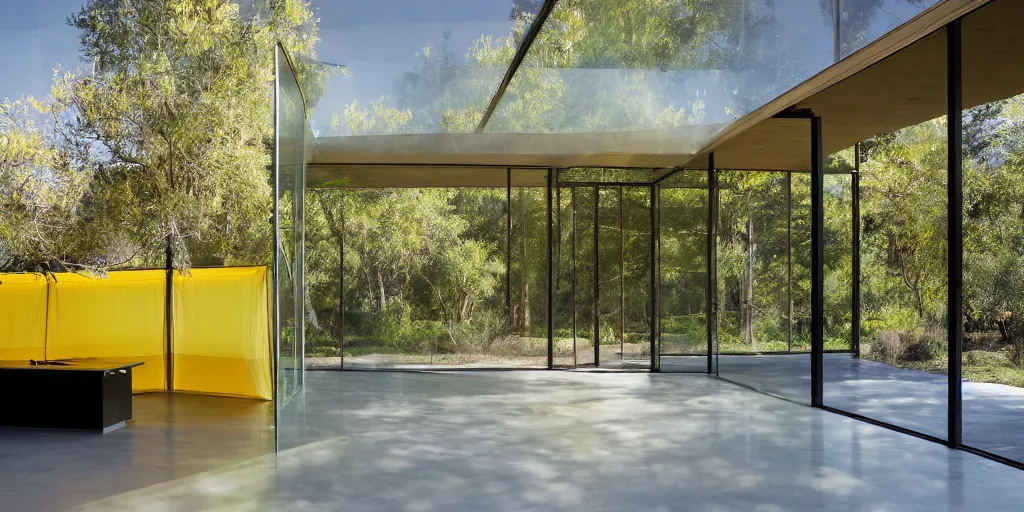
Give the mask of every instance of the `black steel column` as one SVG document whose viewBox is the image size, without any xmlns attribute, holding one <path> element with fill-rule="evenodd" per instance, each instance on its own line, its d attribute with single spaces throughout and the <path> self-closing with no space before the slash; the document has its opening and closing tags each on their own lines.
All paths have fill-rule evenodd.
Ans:
<svg viewBox="0 0 1024 512">
<path fill-rule="evenodd" d="M 713 362 L 715 348 L 714 339 L 717 320 L 717 286 L 716 275 L 717 269 L 716 260 L 717 238 L 717 178 L 714 162 L 714 153 L 709 153 L 708 158 L 707 183 L 708 203 L 706 253 L 706 295 L 705 299 L 707 330 L 707 372 L 711 374 L 716 373 L 716 367 Z"/>
<path fill-rule="evenodd" d="M 166 284 L 165 285 L 165 330 L 166 334 L 165 345 L 165 386 L 167 392 L 172 392 L 174 388 L 173 384 L 174 368 L 173 335 L 173 254 L 171 244 L 171 237 L 169 234 L 166 241 L 165 256 Z"/>
<path fill-rule="evenodd" d="M 659 188 L 657 184 L 651 184 L 650 189 L 650 229 L 651 233 L 650 244 L 651 259 L 650 272 L 650 289 L 651 311 L 650 334 L 650 371 L 655 372 L 660 371 L 660 361 L 658 345 L 660 326 L 659 318 L 660 312 L 660 292 L 659 288 L 660 280 L 660 227 L 659 223 L 660 203 Z"/>
<path fill-rule="evenodd" d="M 600 190 L 598 186 L 594 186 L 593 190 L 594 198 L 593 206 L 594 210 L 593 244 L 594 253 L 593 262 L 594 266 L 593 283 L 593 326 L 592 339 L 594 346 L 594 361 L 595 367 L 599 366 L 600 358 L 600 334 L 599 330 L 600 326 L 599 315 L 600 296 L 599 247 L 599 196 Z"/>
<path fill-rule="evenodd" d="M 553 231 L 554 225 L 553 212 L 553 193 L 554 177 L 553 170 L 549 168 L 547 175 L 547 192 L 546 196 L 547 210 L 547 300 L 546 308 L 547 312 L 547 366 L 549 370 L 553 368 L 554 321 L 553 308 L 553 294 L 554 290 L 553 271 Z"/>
<path fill-rule="evenodd" d="M 512 223 L 511 216 L 511 169 L 506 167 L 506 235 L 505 239 L 506 243 L 505 265 L 506 275 L 505 274 L 506 310 L 507 320 L 511 328 L 512 323 L 512 307 L 511 274 L 511 252 L 512 254 L 511 242 Z"/>
<path fill-rule="evenodd" d="M 948 74 L 947 136 L 948 172 L 947 185 L 948 269 L 947 329 L 948 343 L 948 443 L 951 448 L 962 445 L 962 392 L 961 385 L 962 363 L 962 294 L 963 240 L 962 225 L 963 217 L 962 147 L 961 19 L 947 24 Z"/>
<path fill-rule="evenodd" d="M 852 207 L 852 286 L 851 349 L 855 358 L 860 358 L 861 299 L 860 295 L 861 273 L 860 248 L 860 180 L 861 144 L 857 143 L 854 148 L 854 167 L 851 177 Z"/>
<path fill-rule="evenodd" d="M 823 196 L 824 158 L 821 139 L 822 135 L 821 118 L 817 116 L 812 116 L 810 133 L 811 145 L 811 174 L 810 178 L 811 206 L 811 377 L 811 405 L 820 408 L 823 404 L 823 253 Z"/>
</svg>

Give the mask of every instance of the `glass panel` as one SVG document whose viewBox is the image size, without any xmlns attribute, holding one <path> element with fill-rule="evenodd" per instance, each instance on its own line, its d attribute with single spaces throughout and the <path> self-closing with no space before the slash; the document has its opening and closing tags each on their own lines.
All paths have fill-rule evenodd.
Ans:
<svg viewBox="0 0 1024 512">
<path fill-rule="evenodd" d="M 570 192 L 570 201 L 574 202 L 575 222 L 570 228 L 574 233 L 569 233 L 575 240 L 573 271 L 576 289 L 573 298 L 576 330 L 574 336 L 574 366 L 594 365 L 599 358 L 595 344 L 594 320 L 595 316 L 595 287 L 594 283 L 596 246 L 594 236 L 596 187 L 571 187 Z"/>
<path fill-rule="evenodd" d="M 585 182 L 609 182 L 613 183 L 618 182 L 650 183 L 654 177 L 654 169 L 606 168 L 570 168 L 568 169 L 559 169 L 558 174 L 560 183 Z"/>
<path fill-rule="evenodd" d="M 805 298 L 797 294 L 800 278 L 809 274 L 799 253 L 809 250 L 809 229 L 806 238 L 801 239 L 797 209 L 801 185 L 808 182 L 795 173 L 724 171 L 719 173 L 720 200 L 719 215 L 718 280 L 720 310 L 718 331 L 720 338 L 719 373 L 722 377 L 742 383 L 763 391 L 805 401 L 810 400 L 809 320 L 805 326 L 801 320 L 791 321 L 790 308 L 799 311 Z"/>
<path fill-rule="evenodd" d="M 935 4 L 940 0 L 840 0 L 840 34 L 841 56 L 844 58 L 908 21 L 924 10 Z"/>
<path fill-rule="evenodd" d="M 318 53 L 323 65 L 332 71 L 324 84 L 324 92 L 311 123 L 318 136 L 343 136 L 360 134 L 470 132 L 475 129 L 509 65 L 518 44 L 534 19 L 541 2 L 512 2 L 505 0 L 462 0 L 439 3 L 428 3 L 412 0 L 384 0 L 372 2 L 327 2 L 318 10 L 320 43 Z"/>
<path fill-rule="evenodd" d="M 665 129 L 680 129 L 679 136 L 669 139 L 676 149 L 682 137 L 700 147 L 725 124 L 749 112 L 832 63 L 832 29 L 831 2 L 808 2 L 804 0 L 729 0 L 710 2 L 649 2 L 641 0 L 568 0 L 558 2 L 527 54 L 486 128 L 488 132 L 608 132 Z"/>
<path fill-rule="evenodd" d="M 824 178 L 824 315 L 824 350 L 830 353 L 853 353 L 853 337 L 851 331 L 853 302 L 852 297 L 852 197 L 851 188 L 852 180 L 850 172 L 853 167 L 853 148 L 830 157 L 826 163 L 826 174 Z"/>
<path fill-rule="evenodd" d="M 622 188 L 623 229 L 622 238 L 622 288 L 621 305 L 624 310 L 623 319 L 623 328 L 622 367 L 644 369 L 650 368 L 650 330 L 652 315 L 650 296 L 651 263 L 650 252 L 651 243 L 650 186 L 626 186 Z M 612 229 L 608 240 L 602 239 L 601 247 L 604 251 L 613 253 L 619 248 Z M 609 192 L 616 190 L 609 188 Z"/>
<path fill-rule="evenodd" d="M 860 359 L 849 353 L 825 354 L 824 369 L 824 404 L 939 438 L 947 437 L 947 241 L 947 124 L 944 116 L 877 136 L 862 143 L 860 170 L 860 215 L 861 308 Z M 846 237 L 829 238 L 839 232 L 839 225 L 826 238 L 826 289 L 843 273 L 844 258 Z M 945 111 L 945 66 L 933 72 L 940 94 L 928 105 L 919 103 L 918 108 L 939 112 Z M 826 217 L 842 218 L 846 225 L 846 207 L 830 212 L 830 208 L 845 203 L 843 188 L 826 190 Z M 848 151 L 832 158 L 837 166 L 848 166 L 851 159 Z M 942 31 L 933 36 L 944 44 L 946 34 Z M 825 322 L 846 323 L 827 314 Z M 845 299 L 835 309 L 848 307 Z M 826 302 L 827 311 L 835 295 Z"/>
<path fill-rule="evenodd" d="M 527 363 L 542 367 L 547 367 L 547 186 L 537 186 L 537 171 L 512 169 L 512 202 L 510 206 L 511 216 L 511 295 L 510 322 L 512 326 L 511 336 L 506 340 L 507 350 L 523 360 L 520 364 Z"/>
<path fill-rule="evenodd" d="M 964 61 L 963 164 L 964 209 L 963 216 L 963 334 L 963 444 L 1024 463 L 1024 431 L 1020 427 L 1024 412 L 1024 223 L 1024 104 L 1024 83 L 1006 74 L 1003 65 L 992 65 L 992 59 L 1003 59 L 1007 52 L 1019 53 L 1019 46 L 994 45 L 992 39 L 994 20 L 1013 20 L 1021 8 L 1015 2 L 1001 1 L 987 6 L 963 20 L 963 56 Z"/>
<path fill-rule="evenodd" d="M 547 228 L 546 191 L 544 174 L 534 170 L 511 170 L 511 188 L 409 188 L 321 190 L 315 191 L 323 221 L 340 228 L 339 234 L 327 228 L 322 237 L 324 246 L 310 260 L 324 267 L 321 302 L 334 322 L 320 327 L 325 341 L 317 346 L 317 364 L 357 369 L 449 367 L 547 367 Z M 343 252 L 339 252 L 338 241 L 344 238 Z M 344 257 L 344 269 L 337 267 Z"/>
<path fill-rule="evenodd" d="M 707 335 L 706 282 L 708 197 L 707 190 L 707 171 L 679 171 L 660 183 L 660 328 L 661 372 L 707 372 Z"/>
<path fill-rule="evenodd" d="M 286 55 L 278 47 L 277 62 L 278 103 L 276 117 L 277 152 L 275 217 L 277 223 L 275 237 L 277 268 L 276 272 L 278 331 L 277 335 L 278 361 L 278 407 L 282 407 L 301 389 L 303 376 L 304 307 L 303 294 L 296 291 L 303 289 L 304 256 L 303 241 L 304 155 L 305 148 L 304 139 L 306 132 L 305 111 L 302 96 Z"/>
</svg>

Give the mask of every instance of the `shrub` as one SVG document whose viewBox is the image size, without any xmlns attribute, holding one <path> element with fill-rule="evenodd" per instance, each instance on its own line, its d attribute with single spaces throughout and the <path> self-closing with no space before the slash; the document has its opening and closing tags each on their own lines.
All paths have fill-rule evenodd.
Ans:
<svg viewBox="0 0 1024 512">
<path fill-rule="evenodd" d="M 946 353 L 946 345 L 945 332 L 941 328 L 935 327 L 930 327 L 921 334 L 917 336 L 907 335 L 904 344 L 901 356 L 901 361 L 912 362 L 920 362 L 929 361 L 933 359 L 944 357 Z"/>
<path fill-rule="evenodd" d="M 882 331 L 877 334 L 871 348 L 870 357 L 894 365 L 907 362 L 924 362 L 944 357 L 946 353 L 946 342 L 944 330 L 938 327 L 929 327 L 919 334 L 910 332 Z"/>
<path fill-rule="evenodd" d="M 894 364 L 902 357 L 903 345 L 900 337 L 900 333 L 893 331 L 881 331 L 876 336 L 871 348 L 870 354 L 876 359 L 887 363 Z"/>
</svg>

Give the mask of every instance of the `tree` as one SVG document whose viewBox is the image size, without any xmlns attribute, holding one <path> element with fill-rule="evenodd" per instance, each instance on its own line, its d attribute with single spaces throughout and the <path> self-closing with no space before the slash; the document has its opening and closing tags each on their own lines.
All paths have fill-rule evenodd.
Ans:
<svg viewBox="0 0 1024 512">
<path fill-rule="evenodd" d="M 68 23 L 80 30 L 81 56 L 93 64 L 93 72 L 83 76 L 59 75 L 54 86 L 55 107 L 65 142 L 89 145 L 80 162 L 94 174 L 83 199 L 83 206 L 121 235 L 129 261 L 145 266 L 159 263 L 165 246 L 172 246 L 178 268 L 187 268 L 190 264 L 263 263 L 270 258 L 268 213 L 271 199 L 268 169 L 272 135 L 270 103 L 273 79 L 273 54 L 277 39 L 287 40 L 293 53 L 312 56 L 316 25 L 305 1 L 274 2 L 263 9 L 270 17 L 262 18 L 258 8 L 251 17 L 243 17 L 236 3 L 225 0 L 91 0 Z M 96 255 L 98 266 L 114 264 L 109 252 Z"/>
</svg>

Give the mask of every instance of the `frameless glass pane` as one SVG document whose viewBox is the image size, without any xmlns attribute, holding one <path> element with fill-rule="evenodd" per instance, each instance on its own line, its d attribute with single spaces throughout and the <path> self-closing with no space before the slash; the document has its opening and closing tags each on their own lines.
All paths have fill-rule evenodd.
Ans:
<svg viewBox="0 0 1024 512">
<path fill-rule="evenodd" d="M 840 51 L 843 58 L 851 54 L 911 19 L 921 12 L 937 3 L 940 0 L 840 0 Z"/>
<path fill-rule="evenodd" d="M 852 298 L 852 227 L 852 199 L 850 171 L 853 167 L 853 148 L 829 157 L 826 163 L 826 174 L 823 182 L 824 190 L 823 201 L 824 217 L 824 348 L 826 352 L 837 352 L 851 353 L 853 349 L 853 336 L 851 332 L 853 303 Z"/>
<path fill-rule="evenodd" d="M 650 2 L 638 0 L 565 0 L 556 4 L 485 129 L 489 132 L 525 132 L 558 133 L 672 130 L 672 145 L 685 141 L 701 147 L 723 126 L 754 109 L 832 63 L 832 38 L 831 2 L 809 2 L 802 0 L 730 0 L 710 2 Z"/>
<path fill-rule="evenodd" d="M 343 200 L 330 217 L 343 219 L 344 267 L 340 272 L 342 283 L 330 282 L 325 294 L 342 294 L 339 301 L 330 300 L 331 306 L 343 302 L 342 336 L 329 339 L 323 352 L 335 352 L 337 339 L 342 345 L 338 360 L 327 357 L 325 363 L 356 369 L 454 367 L 547 367 L 547 296 L 546 283 L 547 217 L 545 187 L 515 185 L 536 183 L 535 172 L 511 170 L 513 188 L 426 188 L 350 189 L 315 192 L 319 195 L 340 195 Z M 311 260 L 325 259 L 336 265 L 342 256 L 332 257 L 337 248 L 329 246 Z"/>
<path fill-rule="evenodd" d="M 707 372 L 707 335 L 706 282 L 708 201 L 706 171 L 688 171 L 680 171 L 660 183 L 660 352 L 660 367 L 662 372 Z"/>
<path fill-rule="evenodd" d="M 505 0 L 456 0 L 439 3 L 428 3 L 411 0 L 386 0 L 370 2 L 339 2 L 318 1 L 319 35 L 318 58 L 329 73 L 311 125 L 318 136 L 337 136 L 406 133 L 470 132 L 475 129 L 514 55 L 518 44 L 534 19 L 541 2 L 509 2 Z"/>
<path fill-rule="evenodd" d="M 824 404 L 940 438 L 947 437 L 947 240 L 947 124 L 944 116 L 876 136 L 862 143 L 860 174 L 861 237 L 860 242 L 861 282 L 861 306 L 860 359 L 849 353 L 825 353 L 824 370 Z M 826 292 L 840 288 L 829 284 L 846 270 L 829 272 L 829 267 L 842 268 L 847 237 L 831 238 L 844 227 L 829 228 L 833 221 L 826 221 Z M 829 187 L 826 191 L 826 216 L 843 217 L 842 225 L 847 225 L 842 188 Z M 941 94 L 940 103 L 920 106 L 942 113 L 946 106 Z M 826 313 L 826 321 L 841 325 L 845 320 Z M 945 85 L 944 69 L 937 73 L 940 91 Z M 841 166 L 850 156 L 839 154 L 832 160 Z M 845 347 L 845 339 L 829 340 L 826 327 L 826 341 Z M 848 307 L 844 298 L 835 310 Z M 826 293 L 826 310 L 832 299 Z M 943 32 L 931 37 L 945 38 Z"/>
<path fill-rule="evenodd" d="M 1024 111 L 1024 84 L 1018 79 L 1009 79 L 1003 65 L 992 62 L 1005 62 L 1006 52 L 1018 53 L 1020 46 L 993 44 L 992 35 L 1000 22 L 1013 24 L 1020 11 L 1020 4 L 1003 0 L 986 6 L 963 20 L 963 180 L 964 198 L 963 221 L 963 313 L 960 319 L 964 328 L 962 354 L 963 442 L 969 446 L 1024 463 L 1024 431 L 1020 427 L 1024 412 L 1024 228 L 1020 220 L 1024 215 Z M 1020 34 L 1001 36 L 1019 42 Z"/>
<path fill-rule="evenodd" d="M 719 375 L 763 391 L 803 401 L 810 400 L 809 311 L 809 296 L 798 293 L 802 284 L 809 289 L 809 246 L 809 230 L 800 229 L 809 218 L 801 219 L 801 196 L 809 198 L 809 179 L 798 173 L 726 171 L 719 173 L 720 201 L 719 210 L 718 282 L 719 304 Z M 797 316 L 805 308 L 808 312 L 807 321 Z M 807 251 L 807 258 L 800 257 Z"/>
<path fill-rule="evenodd" d="M 275 188 L 277 232 L 275 238 L 278 265 L 276 277 L 278 292 L 277 308 L 278 320 L 278 390 L 279 406 L 284 406 L 290 397 L 299 391 L 302 381 L 303 302 L 301 293 L 295 291 L 301 289 L 302 256 L 301 227 L 301 206 L 303 194 L 302 184 L 304 153 L 305 119 L 302 96 L 285 54 L 278 47 L 278 105 L 276 134 L 277 138 L 277 163 Z"/>
</svg>

